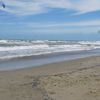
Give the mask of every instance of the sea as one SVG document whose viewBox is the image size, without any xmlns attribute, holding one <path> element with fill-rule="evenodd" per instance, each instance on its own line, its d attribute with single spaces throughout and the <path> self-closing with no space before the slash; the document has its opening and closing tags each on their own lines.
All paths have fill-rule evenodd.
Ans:
<svg viewBox="0 0 100 100">
<path fill-rule="evenodd" d="M 63 61 L 76 59 L 81 58 L 92 56 L 96 56 L 100 55 L 100 41 L 62 41 L 54 40 L 56 41 L 46 40 L 0 40 L 0 71 L 10 70 L 14 70 L 23 68 L 39 66 L 45 64 L 57 62 Z"/>
</svg>

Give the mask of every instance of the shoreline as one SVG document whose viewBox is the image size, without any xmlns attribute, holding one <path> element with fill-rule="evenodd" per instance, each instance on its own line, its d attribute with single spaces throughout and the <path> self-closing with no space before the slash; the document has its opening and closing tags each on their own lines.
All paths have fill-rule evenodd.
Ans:
<svg viewBox="0 0 100 100">
<path fill-rule="evenodd" d="M 71 52 L 65 52 L 50 54 L 35 56 L 26 57 L 22 58 L 17 58 L 0 61 L 0 71 L 13 70 L 11 71 L 25 68 L 37 67 L 40 66 L 47 64 L 58 63 L 60 62 L 73 60 L 77 59 L 90 57 L 95 56 L 100 56 L 100 49 L 96 49 L 96 50 L 83 51 Z"/>
<path fill-rule="evenodd" d="M 100 100 L 100 56 L 95 56 L 97 57 L 91 57 L 76 59 L 77 60 L 66 61 L 50 64 L 43 65 L 38 67 L 31 68 L 27 68 L 11 71 L 4 71 L 0 72 L 0 99 L 3 100 L 66 100 L 67 97 L 70 100 L 96 100 Z M 79 91 L 77 94 L 76 91 Z"/>
<path fill-rule="evenodd" d="M 78 58 L 70 60 L 66 60 L 57 62 L 49 63 L 41 65 L 40 65 L 33 67 L 34 66 L 23 68 L 11 70 L 6 70 L 0 71 L 0 73 L 10 73 L 24 71 L 28 71 L 35 70 L 48 69 L 52 69 L 57 68 L 57 64 L 58 66 L 58 69 L 59 67 L 62 68 L 62 72 L 63 70 L 64 72 L 63 67 L 68 68 L 68 66 L 66 67 L 65 65 L 68 64 L 79 62 L 80 65 L 82 61 L 83 62 L 84 61 L 85 63 L 85 61 L 94 59 L 95 60 L 97 57 L 97 59 L 100 58 L 100 56 L 87 56 L 89 57 Z M 61 67 L 58 65 L 63 65 L 64 63 L 64 65 L 65 66 Z M 99 63 L 100 62 L 96 62 L 95 64 Z M 80 67 L 81 69 L 81 66 L 77 67 L 79 68 Z M 76 66 L 75 64 L 73 67 Z M 76 68 L 75 68 L 76 70 L 78 69 Z M 58 73 L 60 73 L 59 71 Z M 91 66 L 91 63 L 90 64 Z M 83 68 L 84 68 L 84 67 L 83 66 Z M 57 69 L 57 71 L 58 71 L 58 70 Z M 60 71 L 61 71 L 61 70 L 60 69 Z M 39 74 L 39 73 L 38 72 L 38 74 Z M 53 74 L 53 73 L 52 72 L 52 74 Z M 94 62 L 95 62 L 95 61 L 94 61 Z"/>
</svg>

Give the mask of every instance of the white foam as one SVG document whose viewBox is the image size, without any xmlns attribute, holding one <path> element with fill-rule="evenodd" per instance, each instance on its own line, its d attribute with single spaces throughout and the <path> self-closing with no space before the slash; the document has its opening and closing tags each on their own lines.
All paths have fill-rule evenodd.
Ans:
<svg viewBox="0 0 100 100">
<path fill-rule="evenodd" d="M 0 43 L 7 43 L 7 40 L 0 40 Z"/>
<path fill-rule="evenodd" d="M 40 40 L 34 41 L 29 41 L 13 40 L 0 40 L 0 44 L 2 44 L 3 45 L 4 43 L 4 46 L 0 46 L 0 59 L 5 59 L 17 57 L 29 56 L 34 55 L 38 55 L 51 53 L 60 52 L 68 52 L 75 51 L 90 50 L 100 48 L 100 41 L 80 41 L 76 42 L 75 40 L 75 42 L 71 41 L 50 41 L 46 40 L 44 41 Z"/>
<path fill-rule="evenodd" d="M 32 50 L 37 49 L 48 48 L 48 45 L 36 45 L 34 46 L 20 46 L 8 47 L 0 47 L 0 51 L 8 51 L 21 50 L 25 50 L 34 49 Z"/>
</svg>

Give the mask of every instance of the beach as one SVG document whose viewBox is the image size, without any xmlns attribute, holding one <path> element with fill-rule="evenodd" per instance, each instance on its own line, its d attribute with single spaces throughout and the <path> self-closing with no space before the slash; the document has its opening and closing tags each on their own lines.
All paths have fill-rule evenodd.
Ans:
<svg viewBox="0 0 100 100">
<path fill-rule="evenodd" d="M 68 61 L 59 62 L 51 64 L 47 64 L 32 68 L 27 68 L 10 71 L 1 71 L 0 74 L 0 100 L 68 100 L 100 100 L 100 57 L 99 57 L 95 56 L 97 57 L 92 57 L 82 58 L 74 60 Z"/>
<path fill-rule="evenodd" d="M 0 100 L 100 100 L 100 0 L 42 0 L 0 0 Z"/>
</svg>

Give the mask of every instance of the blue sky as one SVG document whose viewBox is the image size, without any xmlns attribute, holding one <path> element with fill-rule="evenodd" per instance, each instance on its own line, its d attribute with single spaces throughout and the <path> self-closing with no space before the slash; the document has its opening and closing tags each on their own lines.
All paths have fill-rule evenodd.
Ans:
<svg viewBox="0 0 100 100">
<path fill-rule="evenodd" d="M 38 40 L 44 39 L 49 40 L 47 39 L 54 40 L 100 40 L 100 33 L 98 33 L 98 30 L 100 30 L 100 0 L 2 0 L 0 3 L 0 38 L 3 39 L 40 39 Z M 6 8 L 3 8 L 2 5 L 2 1 L 6 6 Z"/>
</svg>

